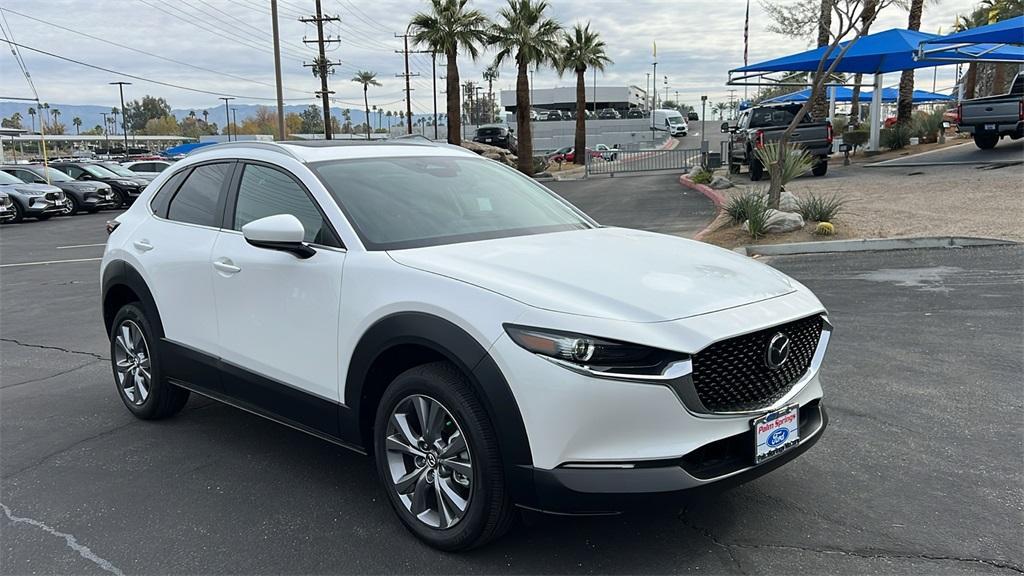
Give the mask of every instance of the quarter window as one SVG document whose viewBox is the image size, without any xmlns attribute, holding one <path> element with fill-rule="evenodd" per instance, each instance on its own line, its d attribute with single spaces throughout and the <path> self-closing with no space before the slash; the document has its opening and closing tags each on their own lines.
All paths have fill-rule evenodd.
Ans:
<svg viewBox="0 0 1024 576">
<path fill-rule="evenodd" d="M 219 163 L 199 166 L 192 171 L 171 200 L 168 210 L 168 219 L 188 223 L 214 227 L 219 225 L 220 221 L 218 209 L 220 196 L 225 181 L 229 176 L 233 163 Z"/>
<path fill-rule="evenodd" d="M 334 246 L 338 244 L 317 207 L 304 189 L 291 176 L 275 169 L 259 165 L 250 164 L 245 166 L 239 186 L 234 215 L 233 228 L 240 231 L 245 224 L 269 216 L 281 214 L 291 214 L 301 222 L 305 230 L 305 242 Z"/>
</svg>

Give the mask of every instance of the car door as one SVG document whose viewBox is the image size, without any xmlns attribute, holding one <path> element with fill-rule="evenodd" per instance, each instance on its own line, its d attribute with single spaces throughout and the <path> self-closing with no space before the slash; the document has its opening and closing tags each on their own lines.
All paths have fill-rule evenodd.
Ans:
<svg viewBox="0 0 1024 576">
<path fill-rule="evenodd" d="M 222 378 L 226 394 L 283 418 L 332 434 L 337 434 L 337 408 L 339 397 L 338 327 L 343 266 L 346 253 L 319 206 L 299 180 L 280 168 L 260 163 L 243 163 L 232 187 L 223 230 L 219 233 L 212 255 L 213 279 L 222 357 L 226 365 Z M 306 231 L 305 239 L 317 252 L 304 260 L 288 252 L 251 246 L 240 231 L 244 225 L 257 219 L 278 214 L 291 214 L 299 219 Z"/>
<path fill-rule="evenodd" d="M 151 203 L 155 217 L 145 225 L 134 228 L 126 248 L 138 262 L 156 301 L 166 339 L 191 349 L 210 358 L 216 358 L 218 351 L 217 327 L 210 258 L 222 219 L 227 187 L 235 162 L 216 162 L 196 166 L 173 176 L 159 190 Z"/>
</svg>

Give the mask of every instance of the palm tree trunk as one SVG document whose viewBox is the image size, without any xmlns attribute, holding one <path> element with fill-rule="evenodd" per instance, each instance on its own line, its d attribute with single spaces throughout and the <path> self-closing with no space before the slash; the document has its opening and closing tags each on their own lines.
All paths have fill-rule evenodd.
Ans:
<svg viewBox="0 0 1024 576">
<path fill-rule="evenodd" d="M 368 84 L 364 84 L 364 106 L 365 110 L 366 130 L 366 137 L 368 141 L 370 138 L 370 127 L 371 119 L 369 111 L 368 98 Z"/>
<path fill-rule="evenodd" d="M 456 145 L 461 145 L 461 132 L 460 93 L 459 74 L 457 65 L 456 52 L 452 51 L 447 54 L 447 111 L 448 143 Z"/>
<path fill-rule="evenodd" d="M 977 63 L 971 63 L 968 68 L 965 80 L 964 99 L 971 99 L 975 97 L 977 81 Z"/>
<path fill-rule="evenodd" d="M 904 70 L 901 75 L 897 111 L 897 122 L 902 124 L 911 121 L 913 101 L 914 79 L 914 70 Z M 909 13 L 908 29 L 916 31 L 920 29 L 922 17 L 924 0 L 912 0 Z"/>
<path fill-rule="evenodd" d="M 586 68 L 577 70 L 576 99 L 575 151 L 574 163 L 580 165 L 584 165 L 587 159 L 586 152 L 586 137 L 585 114 L 586 107 L 585 84 L 585 76 Z"/>
<path fill-rule="evenodd" d="M 517 126 L 519 134 L 518 141 L 518 167 L 521 172 L 529 176 L 533 176 L 533 151 L 532 134 L 529 111 L 530 107 L 528 69 L 527 63 L 521 56 L 517 56 L 517 62 L 518 68 L 516 90 L 516 108 Z"/>
<path fill-rule="evenodd" d="M 832 18 L 832 9 L 834 0 L 821 0 L 819 12 L 819 17 L 817 43 L 817 47 L 827 46 L 830 42 L 830 30 Z M 812 103 L 811 114 L 814 118 L 819 119 L 824 118 L 828 113 L 828 106 L 824 90 L 823 93 Z"/>
</svg>

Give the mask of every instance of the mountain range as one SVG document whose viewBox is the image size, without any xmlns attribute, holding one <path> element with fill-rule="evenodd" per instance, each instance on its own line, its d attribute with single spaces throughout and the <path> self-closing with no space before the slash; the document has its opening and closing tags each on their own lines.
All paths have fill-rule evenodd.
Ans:
<svg viewBox="0 0 1024 576">
<path fill-rule="evenodd" d="M 77 105 L 50 103 L 50 110 L 58 109 L 60 113 L 60 120 L 72 133 L 71 119 L 77 116 L 82 119 L 82 131 L 102 124 L 102 113 L 109 113 L 114 104 L 109 106 L 93 105 Z M 0 100 L 0 117 L 9 118 L 16 112 L 20 112 L 22 116 L 22 124 L 27 128 L 32 128 L 32 120 L 27 112 L 29 107 L 38 107 L 32 102 L 8 101 Z M 193 109 L 200 118 L 204 109 L 209 112 L 208 121 L 222 127 L 225 123 L 225 110 L 223 104 L 204 108 L 182 109 L 172 109 L 172 114 L 181 122 Z M 232 106 L 237 122 L 241 123 L 246 119 L 255 115 L 259 105 L 239 104 Z M 351 120 L 354 125 L 362 124 L 366 118 L 363 109 L 349 108 Z M 299 113 L 307 109 L 308 105 L 285 105 L 285 113 Z M 342 122 L 342 108 L 332 107 L 330 112 Z M 387 127 L 387 117 L 382 114 L 380 118 L 380 126 Z M 399 124 L 399 119 L 392 118 L 391 125 Z M 373 126 L 377 128 L 377 118 L 374 114 Z M 398 112 L 401 106 L 395 106 L 391 112 Z M 426 115 L 413 115 L 414 121 Z M 35 120 L 38 125 L 39 119 L 38 114 Z M 276 106 L 271 106 L 271 110 L 276 110 Z"/>
</svg>

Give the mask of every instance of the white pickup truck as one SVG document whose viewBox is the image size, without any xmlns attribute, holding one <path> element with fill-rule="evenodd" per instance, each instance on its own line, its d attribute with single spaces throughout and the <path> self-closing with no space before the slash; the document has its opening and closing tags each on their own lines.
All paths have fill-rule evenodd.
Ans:
<svg viewBox="0 0 1024 576">
<path fill-rule="evenodd" d="M 1008 94 L 965 100 L 959 106 L 959 131 L 972 134 L 978 148 L 987 150 L 995 147 L 1002 136 L 1009 136 L 1013 139 L 1018 139 L 1024 136 L 1024 74 L 1018 74 L 1014 80 Z"/>
</svg>

